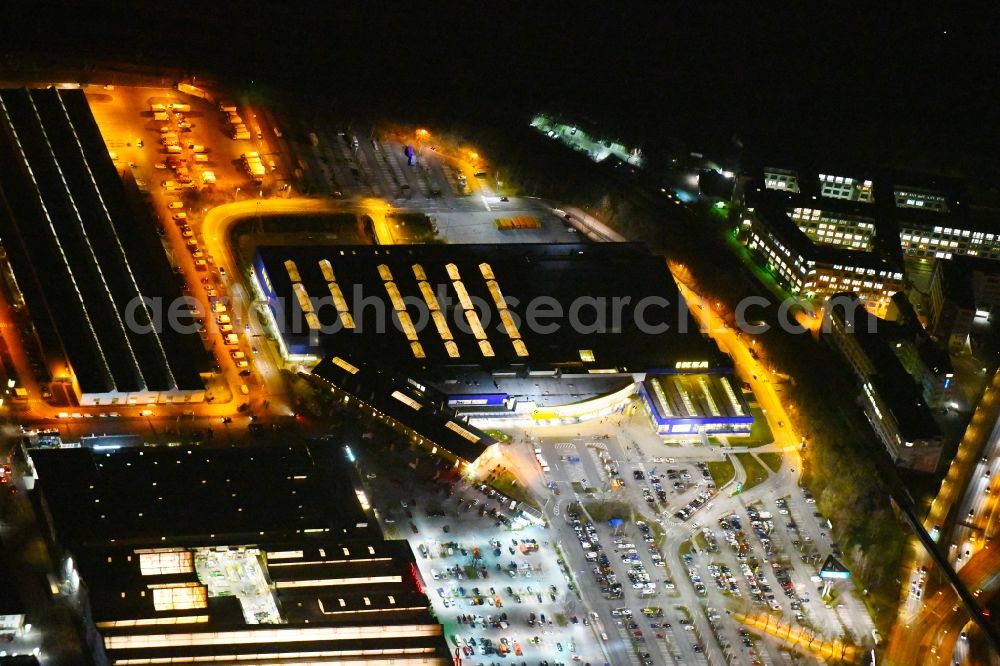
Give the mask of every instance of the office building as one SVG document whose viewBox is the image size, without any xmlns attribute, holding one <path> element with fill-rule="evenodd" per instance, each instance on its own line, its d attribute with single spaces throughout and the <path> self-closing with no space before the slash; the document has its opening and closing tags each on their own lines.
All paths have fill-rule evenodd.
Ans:
<svg viewBox="0 0 1000 666">
<path fill-rule="evenodd" d="M 905 287 L 900 263 L 890 261 L 877 245 L 878 227 L 870 203 L 832 198 L 819 200 L 816 196 L 793 191 L 751 187 L 744 194 L 741 234 L 745 244 L 757 261 L 770 272 L 782 287 L 792 294 L 812 299 L 819 304 L 833 294 L 845 291 L 855 292 L 869 308 L 876 312 L 884 312 L 892 295 Z"/>
<path fill-rule="evenodd" d="M 929 327 L 932 333 L 946 343 L 954 351 L 968 346 L 970 333 L 976 320 L 985 322 L 993 315 L 1000 302 L 1000 264 L 980 257 L 958 256 L 949 261 L 938 261 L 934 266 L 926 299 L 929 315 Z"/>
<path fill-rule="evenodd" d="M 860 402 L 871 426 L 893 461 L 899 466 L 929 473 L 936 472 L 943 446 L 942 434 L 923 395 L 923 389 L 906 370 L 892 349 L 892 343 L 879 331 L 888 324 L 865 311 L 854 294 L 838 294 L 835 302 L 825 313 L 830 320 L 828 331 L 824 332 L 824 338 L 850 366 L 858 382 Z"/>
</svg>

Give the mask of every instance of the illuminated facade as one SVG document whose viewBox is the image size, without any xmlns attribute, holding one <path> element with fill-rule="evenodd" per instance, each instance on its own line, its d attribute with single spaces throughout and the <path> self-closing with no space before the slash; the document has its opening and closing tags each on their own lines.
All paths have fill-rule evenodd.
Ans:
<svg viewBox="0 0 1000 666">
<path fill-rule="evenodd" d="M 901 224 L 900 235 L 901 246 L 906 253 L 914 256 L 947 259 L 961 255 L 994 259 L 1000 259 L 1000 230 L 984 228 L 951 226 L 955 222 L 949 221 L 939 224 L 935 224 L 925 221 L 910 220 Z"/>
<path fill-rule="evenodd" d="M 873 312 L 884 312 L 892 295 L 905 287 L 902 265 L 893 251 L 895 234 L 885 231 L 885 204 L 877 199 L 878 187 L 874 178 L 763 167 L 759 179 L 746 182 L 739 201 L 743 215 L 740 231 L 742 239 L 757 261 L 771 272 L 783 288 L 794 294 L 812 299 L 819 304 L 833 294 L 844 291 L 856 293 Z"/>
<path fill-rule="evenodd" d="M 904 289 L 903 271 L 891 265 L 876 253 L 822 245 L 812 239 L 796 225 L 783 206 L 769 207 L 761 200 L 746 210 L 742 231 L 745 244 L 755 258 L 774 275 L 778 282 L 792 294 L 813 299 L 820 304 L 833 294 L 845 291 L 853 291 L 874 311 L 884 310 L 893 294 Z"/>
<path fill-rule="evenodd" d="M 854 295 L 844 294 L 825 314 L 829 319 L 829 332 L 824 334 L 825 339 L 850 366 L 857 379 L 859 390 L 859 401 L 872 428 L 895 463 L 900 466 L 930 473 L 935 472 L 943 449 L 943 436 L 923 395 L 924 389 L 907 371 L 887 340 L 879 334 L 881 322 L 859 307 L 852 307 Z"/>
<path fill-rule="evenodd" d="M 816 208 L 799 208 L 791 210 L 791 218 L 808 237 L 815 242 L 851 249 L 867 251 L 871 250 L 875 232 L 874 219 L 853 215 L 832 213 Z"/>
</svg>

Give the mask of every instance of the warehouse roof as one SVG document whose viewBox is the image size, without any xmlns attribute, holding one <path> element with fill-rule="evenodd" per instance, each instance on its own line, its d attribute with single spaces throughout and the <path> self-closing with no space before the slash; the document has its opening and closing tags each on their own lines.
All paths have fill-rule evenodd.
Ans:
<svg viewBox="0 0 1000 666">
<path fill-rule="evenodd" d="M 457 365 L 496 369 L 514 366 L 581 370 L 619 368 L 640 372 L 653 368 L 673 368 L 678 361 L 703 360 L 714 366 L 728 362 L 713 343 L 701 334 L 682 300 L 662 257 L 655 256 L 641 244 L 612 243 L 587 245 L 573 244 L 439 245 L 388 247 L 259 247 L 256 268 L 288 345 L 322 356 L 326 353 L 361 359 L 377 359 L 396 368 L 424 368 Z"/>
<path fill-rule="evenodd" d="M 374 529 L 367 516 L 359 504 L 349 472 L 340 465 L 318 465 L 315 457 L 334 453 L 298 445 L 247 449 L 153 448 L 126 448 L 99 453 L 88 449 L 37 449 L 31 453 L 54 521 L 63 541 L 70 544 L 137 543 L 159 540 L 163 535 L 179 543 L 212 544 L 214 535 L 245 535 L 257 542 L 293 538 L 309 531 L 342 534 Z"/>
<path fill-rule="evenodd" d="M 182 296 L 150 218 L 130 201 L 81 90 L 21 89 L 0 91 L 0 232 L 13 271 L 45 348 L 64 352 L 83 393 L 196 390 L 203 387 L 199 376 L 200 360 L 207 359 L 199 337 L 193 333 L 185 335 L 168 328 L 150 333 L 128 324 L 128 305 L 141 296 L 169 303 Z M 142 309 L 132 311 L 140 324 L 148 322 Z"/>
<path fill-rule="evenodd" d="M 442 405 L 445 397 L 435 389 L 405 376 L 356 359 L 330 356 L 319 363 L 312 371 L 313 375 L 334 386 L 353 395 L 392 419 L 404 424 L 423 437 L 457 457 L 468 462 L 474 462 L 497 440 L 457 417 L 454 411 Z"/>
</svg>

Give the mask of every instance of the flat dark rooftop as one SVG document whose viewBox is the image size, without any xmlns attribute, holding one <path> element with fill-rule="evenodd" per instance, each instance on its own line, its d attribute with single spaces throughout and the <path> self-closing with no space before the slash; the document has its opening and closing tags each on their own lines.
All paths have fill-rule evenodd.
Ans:
<svg viewBox="0 0 1000 666">
<path fill-rule="evenodd" d="M 69 546 L 158 542 L 165 536 L 167 543 L 209 545 L 235 535 L 261 543 L 276 539 L 300 538 L 304 530 L 328 529 L 330 534 L 365 533 L 377 527 L 358 529 L 356 525 L 370 522 L 358 503 L 349 471 L 341 464 L 323 462 L 324 457 L 344 455 L 335 444 L 319 446 L 295 445 L 247 449 L 151 448 L 125 448 L 105 453 L 84 449 L 33 450 L 31 454 L 39 474 L 41 488 L 61 540 Z"/>
<path fill-rule="evenodd" d="M 182 295 L 147 212 L 145 220 L 125 189 L 81 90 L 21 89 L 0 91 L 0 233 L 14 273 L 44 346 L 66 355 L 83 393 L 197 390 L 203 387 L 199 374 L 206 356 L 198 334 L 133 332 L 125 323 L 126 306 L 141 294 L 168 303 Z"/>
<path fill-rule="evenodd" d="M 627 368 L 628 372 L 674 368 L 676 361 L 705 360 L 712 366 L 728 363 L 712 341 L 702 336 L 682 300 L 664 261 L 640 244 L 545 244 L 300 247 L 259 247 L 257 269 L 266 271 L 273 306 L 279 297 L 284 307 L 274 307 L 290 347 L 318 355 L 337 354 L 359 359 L 374 359 L 397 368 L 421 368 L 460 365 L 492 369 L 512 367 L 586 369 Z M 320 333 L 310 342 L 307 320 L 293 291 L 293 282 L 284 262 L 293 261 L 302 285 L 316 306 L 319 323 L 325 328 L 335 326 L 339 320 L 320 261 L 328 260 L 357 327 Z M 361 307 L 361 297 L 380 300 L 385 313 L 394 311 L 379 265 L 384 265 L 404 302 L 425 358 L 415 356 L 410 341 L 394 320 L 379 316 L 376 307 Z M 417 277 L 421 268 L 437 300 L 457 347 L 457 355 L 449 355 L 444 339 L 430 317 Z M 468 324 L 449 268 L 458 275 L 479 314 L 493 356 L 487 355 Z M 489 283 L 492 279 L 517 322 L 517 331 L 528 353 L 519 355 L 501 320 L 501 315 Z M 526 324 L 533 302 L 541 313 L 554 306 L 563 313 L 563 317 L 537 317 L 538 324 L 557 324 L 553 331 Z M 604 322 L 596 322 L 594 302 L 607 306 Z M 639 313 L 650 326 L 667 325 L 665 333 L 637 325 Z M 592 351 L 593 360 L 582 361 L 580 350 Z M 619 318 L 613 316 L 615 302 L 621 303 Z M 575 313 L 582 326 L 573 326 L 570 314 Z"/>
<path fill-rule="evenodd" d="M 407 377 L 372 363 L 330 355 L 313 368 L 312 374 L 326 382 L 357 397 L 384 414 L 406 425 L 419 434 L 445 449 L 455 456 L 470 462 L 475 461 L 497 440 L 456 417 L 452 409 L 442 406 L 445 397 L 432 387 L 419 387 Z"/>
</svg>

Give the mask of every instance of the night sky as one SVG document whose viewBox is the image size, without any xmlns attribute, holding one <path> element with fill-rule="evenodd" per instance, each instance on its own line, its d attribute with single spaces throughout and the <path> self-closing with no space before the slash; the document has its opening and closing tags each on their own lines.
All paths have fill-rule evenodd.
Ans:
<svg viewBox="0 0 1000 666">
<path fill-rule="evenodd" d="M 748 145 L 910 162 L 919 167 L 993 164 L 998 146 L 996 126 L 997 17 L 969 9 L 918 13 L 912 5 L 876 6 L 871 3 L 825 3 L 821 6 L 748 3 L 735 10 L 729 3 L 583 3 L 587 11 L 532 3 L 419 3 L 401 10 L 396 3 L 265 3 L 259 2 L 151 3 L 136 12 L 125 2 L 84 2 L 23 3 L 26 8 L 7 17 L 8 53 L 64 53 L 166 66 L 171 65 L 328 101 L 340 114 L 370 109 L 383 116 L 505 122 L 543 108 L 592 119 L 648 147 L 676 136 L 692 147 L 719 145 L 737 132 Z M 14 55 L 9 62 L 25 63 L 25 56 Z"/>
</svg>

